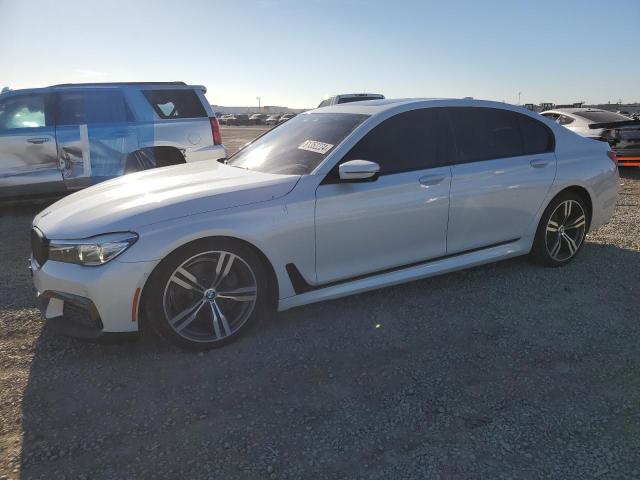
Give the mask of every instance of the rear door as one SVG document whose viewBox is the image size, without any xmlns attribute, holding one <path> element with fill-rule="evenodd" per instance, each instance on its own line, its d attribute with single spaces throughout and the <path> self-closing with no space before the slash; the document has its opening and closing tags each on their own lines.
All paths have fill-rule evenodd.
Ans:
<svg viewBox="0 0 640 480">
<path fill-rule="evenodd" d="M 453 254 L 517 239 L 535 233 L 535 219 L 555 177 L 556 163 L 553 134 L 544 124 L 528 116 L 501 109 L 474 107 L 451 107 L 448 111 L 457 149 L 457 162 L 452 167 L 451 201 L 446 253 Z"/>
<path fill-rule="evenodd" d="M 65 190 L 62 176 L 57 163 L 55 134 L 50 105 L 50 95 L 43 93 L 35 94 L 13 95 L 0 99 L 0 198 L 31 196 L 54 193 Z"/>
<path fill-rule="evenodd" d="M 316 191 L 316 257 L 317 281 L 321 284 L 420 262 L 444 255 L 446 251 L 446 239 L 451 173 L 447 161 L 451 158 L 447 131 L 444 127 L 441 109 L 431 108 L 397 114 L 374 128 L 340 161 Z M 361 182 L 341 182 L 336 171 L 340 163 L 355 159 L 372 161 L 380 164 L 380 175 L 375 181 Z"/>
<path fill-rule="evenodd" d="M 121 91 L 116 88 L 101 87 L 94 89 L 81 89 L 77 88 L 63 89 L 56 92 L 56 134 L 58 146 L 58 156 L 66 186 L 70 189 L 79 189 L 123 174 L 128 154 L 139 148 L 135 124 Z"/>
</svg>

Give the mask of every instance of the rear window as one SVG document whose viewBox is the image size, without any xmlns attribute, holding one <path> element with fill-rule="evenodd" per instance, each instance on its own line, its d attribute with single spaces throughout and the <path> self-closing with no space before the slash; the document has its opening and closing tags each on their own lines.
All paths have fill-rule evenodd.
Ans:
<svg viewBox="0 0 640 480">
<path fill-rule="evenodd" d="M 552 131 L 542 123 L 526 115 L 516 114 L 518 118 L 524 145 L 524 154 L 529 155 L 551 152 L 554 150 L 555 143 Z"/>
<path fill-rule="evenodd" d="M 365 115 L 328 113 L 330 114 L 314 113 L 299 115 L 271 130 L 235 154 L 227 163 L 233 166 L 268 173 L 305 175 L 311 173 L 338 144 L 368 117 Z"/>
<path fill-rule="evenodd" d="M 587 111 L 583 112 L 576 112 L 572 114 L 582 117 L 586 119 L 595 123 L 604 123 L 624 121 L 628 121 L 629 118 L 617 113 L 605 111 Z"/>
<path fill-rule="evenodd" d="M 356 102 L 362 101 L 373 100 L 381 99 L 384 97 L 378 96 L 357 96 L 353 97 L 340 97 L 338 103 L 341 104 Z"/>
<path fill-rule="evenodd" d="M 206 111 L 195 91 L 175 89 L 167 90 L 154 90 L 143 91 L 144 95 L 151 105 L 158 116 L 163 119 L 194 118 L 207 117 Z"/>
<path fill-rule="evenodd" d="M 524 148 L 519 128 L 517 117 L 509 111 L 500 109 L 475 107 L 449 108 L 449 113 L 455 136 L 458 153 L 458 161 L 462 163 L 524 155 Z"/>
</svg>

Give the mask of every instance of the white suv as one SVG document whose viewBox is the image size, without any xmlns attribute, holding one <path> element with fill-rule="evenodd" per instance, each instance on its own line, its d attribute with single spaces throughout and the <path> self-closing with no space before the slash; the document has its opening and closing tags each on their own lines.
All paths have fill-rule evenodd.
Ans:
<svg viewBox="0 0 640 480">
<path fill-rule="evenodd" d="M 181 82 L 167 83 L 130 83 L 66 84 L 43 88 L 11 91 L 0 94 L 0 200 L 6 200 L 54 195 L 80 189 L 126 173 L 157 167 L 201 160 L 216 160 L 226 157 L 217 120 L 205 96 L 206 88 L 202 86 L 191 86 Z"/>
</svg>

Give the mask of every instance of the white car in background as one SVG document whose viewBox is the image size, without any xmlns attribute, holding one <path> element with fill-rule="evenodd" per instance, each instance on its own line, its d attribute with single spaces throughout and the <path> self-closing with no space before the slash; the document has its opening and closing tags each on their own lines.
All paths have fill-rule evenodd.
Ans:
<svg viewBox="0 0 640 480">
<path fill-rule="evenodd" d="M 594 108 L 559 108 L 542 112 L 541 115 L 554 121 L 579 135 L 597 140 L 606 141 L 616 154 L 619 166 L 640 166 L 640 120 L 629 117 L 622 114 Z"/>
<path fill-rule="evenodd" d="M 42 311 L 50 323 L 71 334 L 96 338 L 112 333 L 136 332 L 145 321 L 177 344 L 196 349 L 218 347 L 238 337 L 256 320 L 273 312 L 526 254 L 545 266 L 564 266 L 580 251 L 586 233 L 608 221 L 615 207 L 619 183 L 615 157 L 606 143 L 587 140 L 530 111 L 502 103 L 471 100 L 404 99 L 339 105 L 302 113 L 251 142 L 223 164 L 200 162 L 131 174 L 73 194 L 44 210 L 33 220 L 31 268 Z"/>
</svg>

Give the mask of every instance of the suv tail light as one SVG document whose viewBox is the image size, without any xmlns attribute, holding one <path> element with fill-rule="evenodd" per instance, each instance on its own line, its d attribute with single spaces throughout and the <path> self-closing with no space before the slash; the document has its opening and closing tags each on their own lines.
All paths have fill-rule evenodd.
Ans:
<svg viewBox="0 0 640 480">
<path fill-rule="evenodd" d="M 607 153 L 607 155 L 613 163 L 614 163 L 617 167 L 618 163 L 617 157 L 614 151 L 609 150 Z"/>
<path fill-rule="evenodd" d="M 211 128 L 212 132 L 214 145 L 220 145 L 222 144 L 221 133 L 219 124 L 218 119 L 214 116 L 215 117 L 210 117 Z"/>
</svg>

